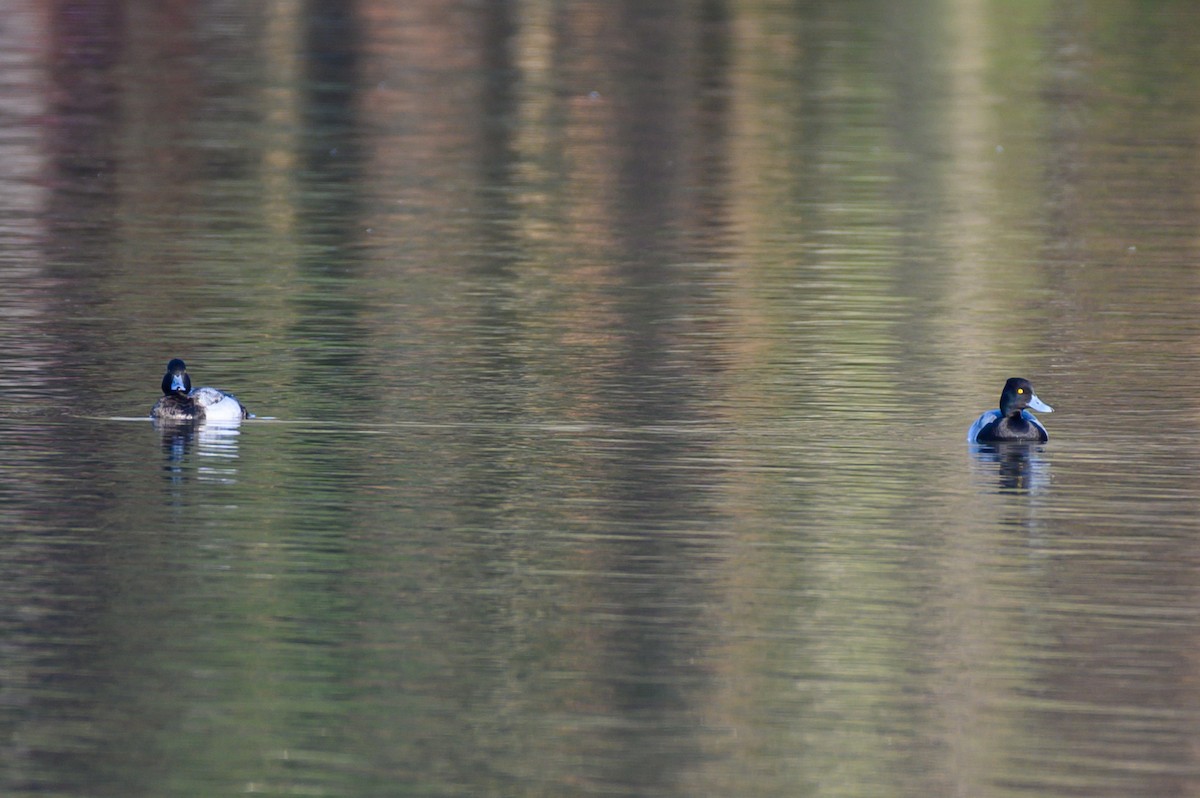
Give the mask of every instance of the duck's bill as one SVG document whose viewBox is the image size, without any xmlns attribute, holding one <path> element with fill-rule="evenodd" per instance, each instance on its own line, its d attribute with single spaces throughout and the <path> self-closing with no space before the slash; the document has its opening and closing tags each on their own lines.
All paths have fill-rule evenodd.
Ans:
<svg viewBox="0 0 1200 798">
<path fill-rule="evenodd" d="M 1036 411 L 1048 413 L 1053 412 L 1053 408 L 1041 400 L 1036 395 L 1032 395 L 1028 403 L 1029 408 Z"/>
<path fill-rule="evenodd" d="M 183 373 L 179 373 L 177 374 L 172 374 L 171 387 L 171 391 L 181 391 L 186 392 L 186 387 Z"/>
</svg>

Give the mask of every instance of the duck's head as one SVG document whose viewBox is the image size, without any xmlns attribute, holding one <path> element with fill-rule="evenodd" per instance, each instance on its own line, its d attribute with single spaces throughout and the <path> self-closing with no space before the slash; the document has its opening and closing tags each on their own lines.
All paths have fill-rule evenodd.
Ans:
<svg viewBox="0 0 1200 798">
<path fill-rule="evenodd" d="M 183 360 L 174 357 L 167 365 L 166 372 L 163 377 L 161 387 L 164 395 L 176 395 L 186 397 L 191 389 L 190 378 L 186 372 L 186 366 Z"/>
<path fill-rule="evenodd" d="M 1018 414 L 1027 408 L 1040 412 L 1051 413 L 1053 408 L 1037 397 L 1029 380 L 1014 377 L 1007 379 L 1000 398 L 1000 411 L 1005 416 Z"/>
</svg>

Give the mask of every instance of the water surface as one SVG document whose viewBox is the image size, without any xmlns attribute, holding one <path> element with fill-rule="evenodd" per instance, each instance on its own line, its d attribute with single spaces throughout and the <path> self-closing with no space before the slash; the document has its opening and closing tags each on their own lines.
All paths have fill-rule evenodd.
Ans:
<svg viewBox="0 0 1200 798">
<path fill-rule="evenodd" d="M 1200 301 L 1196 269 L 1198 31 L 1187 3 L 999 6 L 994 4 L 428 3 L 162 9 L 37 7 L 16 2 L 0 27 L 0 571 L 0 782 L 5 795 L 645 795 L 650 796 L 1171 795 L 1195 792 L 1200 711 L 1196 682 Z M 258 417 L 236 426 L 157 429 L 146 417 L 168 358 L 184 357 L 195 382 L 234 390 Z M 1011 375 L 1027 376 L 1053 407 L 1046 446 L 970 448 L 964 432 Z"/>
</svg>

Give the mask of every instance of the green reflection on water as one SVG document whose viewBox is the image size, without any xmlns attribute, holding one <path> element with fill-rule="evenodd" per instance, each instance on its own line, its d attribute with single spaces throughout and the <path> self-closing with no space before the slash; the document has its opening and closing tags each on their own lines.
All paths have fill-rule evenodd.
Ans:
<svg viewBox="0 0 1200 798">
<path fill-rule="evenodd" d="M 1195 307 L 1195 38 L 1186 4 L 1110 3 L 1083 16 L 1060 4 L 908 3 L 559 6 L 539 4 L 361 6 L 301 14 L 280 5 L 168 19 L 151 9 L 91 17 L 15 16 L 0 35 L 37 44 L 13 46 L 0 91 L 16 118 L 0 145 L 11 173 L 1 203 L 0 512 L 6 794 L 430 794 L 829 795 L 1052 792 L 1125 795 L 1178 793 L 1191 765 L 1192 578 Z M 1034 479 L 1013 487 L 999 462 L 970 459 L 961 435 L 1011 373 L 1029 375 L 1058 410 Z M 263 416 L 228 435 L 162 435 L 138 418 L 150 408 L 165 359 L 177 355 Z"/>
</svg>

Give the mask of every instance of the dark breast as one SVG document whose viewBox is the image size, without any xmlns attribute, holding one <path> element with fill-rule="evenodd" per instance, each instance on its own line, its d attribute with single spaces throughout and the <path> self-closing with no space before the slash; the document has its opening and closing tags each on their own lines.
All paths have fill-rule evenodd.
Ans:
<svg viewBox="0 0 1200 798">
<path fill-rule="evenodd" d="M 1002 418 L 994 422 L 979 433 L 978 440 L 983 441 L 1045 441 L 1049 438 L 1041 428 L 1021 416 Z"/>
</svg>

